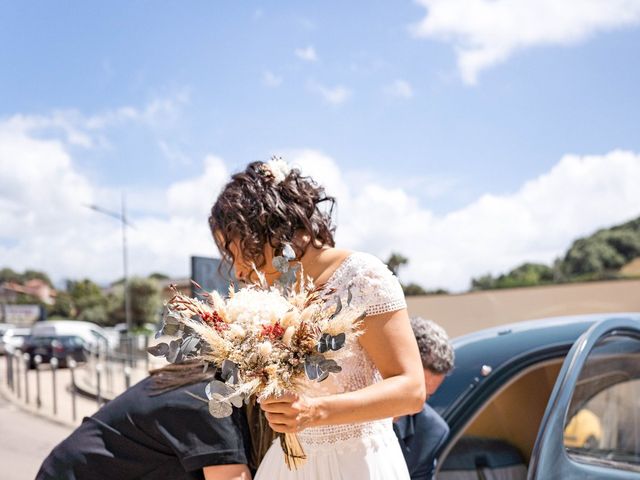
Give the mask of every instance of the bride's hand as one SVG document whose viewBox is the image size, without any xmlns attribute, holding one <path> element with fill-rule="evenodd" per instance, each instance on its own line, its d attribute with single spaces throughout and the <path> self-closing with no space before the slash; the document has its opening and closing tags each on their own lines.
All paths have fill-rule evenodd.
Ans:
<svg viewBox="0 0 640 480">
<path fill-rule="evenodd" d="M 304 395 L 290 394 L 286 394 L 278 397 L 270 397 L 260 400 L 260 405 L 265 414 L 270 426 L 275 432 L 284 433 L 296 433 L 312 425 L 316 418 L 316 407 L 314 399 L 305 397 Z"/>
</svg>

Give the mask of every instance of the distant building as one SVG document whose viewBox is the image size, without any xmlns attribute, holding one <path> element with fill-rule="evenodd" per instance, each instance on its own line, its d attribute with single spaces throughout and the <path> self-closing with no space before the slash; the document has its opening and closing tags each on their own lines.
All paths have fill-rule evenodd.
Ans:
<svg viewBox="0 0 640 480">
<path fill-rule="evenodd" d="M 47 305 L 52 305 L 55 303 L 56 291 L 41 279 L 32 279 L 22 284 L 14 282 L 5 282 L 0 285 L 0 302 L 9 304 L 17 302 L 20 295 L 27 295 L 34 298 Z"/>
</svg>

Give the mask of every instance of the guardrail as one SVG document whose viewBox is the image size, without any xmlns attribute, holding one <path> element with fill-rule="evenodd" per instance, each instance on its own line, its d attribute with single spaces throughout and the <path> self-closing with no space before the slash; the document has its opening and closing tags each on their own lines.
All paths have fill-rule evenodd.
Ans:
<svg viewBox="0 0 640 480">
<path fill-rule="evenodd" d="M 133 376 L 138 379 L 149 370 L 149 355 L 145 352 L 149 341 L 148 337 L 144 338 L 131 337 L 124 339 L 116 350 L 110 348 L 105 342 L 85 350 L 86 362 L 78 362 L 70 357 L 62 359 L 54 357 L 48 363 L 44 363 L 40 355 L 31 356 L 18 350 L 4 354 L 4 366 L 0 368 L 0 382 L 4 390 L 11 394 L 13 400 L 35 411 L 68 423 L 77 424 L 80 416 L 90 414 L 131 385 Z M 84 408 L 79 409 L 79 396 L 81 405 Z M 91 408 L 90 402 L 95 402 Z"/>
</svg>

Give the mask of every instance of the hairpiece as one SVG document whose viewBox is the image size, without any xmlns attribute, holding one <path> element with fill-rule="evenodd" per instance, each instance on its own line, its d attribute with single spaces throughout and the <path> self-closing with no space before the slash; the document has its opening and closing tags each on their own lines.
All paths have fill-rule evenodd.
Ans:
<svg viewBox="0 0 640 480">
<path fill-rule="evenodd" d="M 282 157 L 274 156 L 267 162 L 262 164 L 261 169 L 262 172 L 272 177 L 276 185 L 284 181 L 291 171 L 291 167 Z"/>
</svg>

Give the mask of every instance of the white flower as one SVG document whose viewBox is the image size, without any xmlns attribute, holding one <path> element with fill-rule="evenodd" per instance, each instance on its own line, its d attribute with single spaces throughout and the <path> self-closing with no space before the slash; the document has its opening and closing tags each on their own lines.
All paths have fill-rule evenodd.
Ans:
<svg viewBox="0 0 640 480">
<path fill-rule="evenodd" d="M 269 357 L 269 356 L 273 350 L 273 346 L 270 341 L 265 341 L 258 345 L 258 350 L 260 354 L 263 358 L 265 358 Z"/>
<path fill-rule="evenodd" d="M 267 162 L 267 166 L 272 174 L 273 175 L 275 184 L 279 184 L 280 182 L 284 181 L 287 176 L 291 170 L 291 166 L 285 161 L 279 157 L 274 157 Z"/>
<path fill-rule="evenodd" d="M 245 330 L 239 325 L 237 324 L 230 324 L 229 326 L 229 330 L 230 332 L 235 338 L 240 339 L 244 338 L 246 334 Z"/>
<path fill-rule="evenodd" d="M 287 327 L 282 337 L 282 341 L 285 345 L 289 347 L 291 346 L 291 342 L 293 335 L 295 332 L 295 328 L 294 326 L 291 326 Z"/>
</svg>

